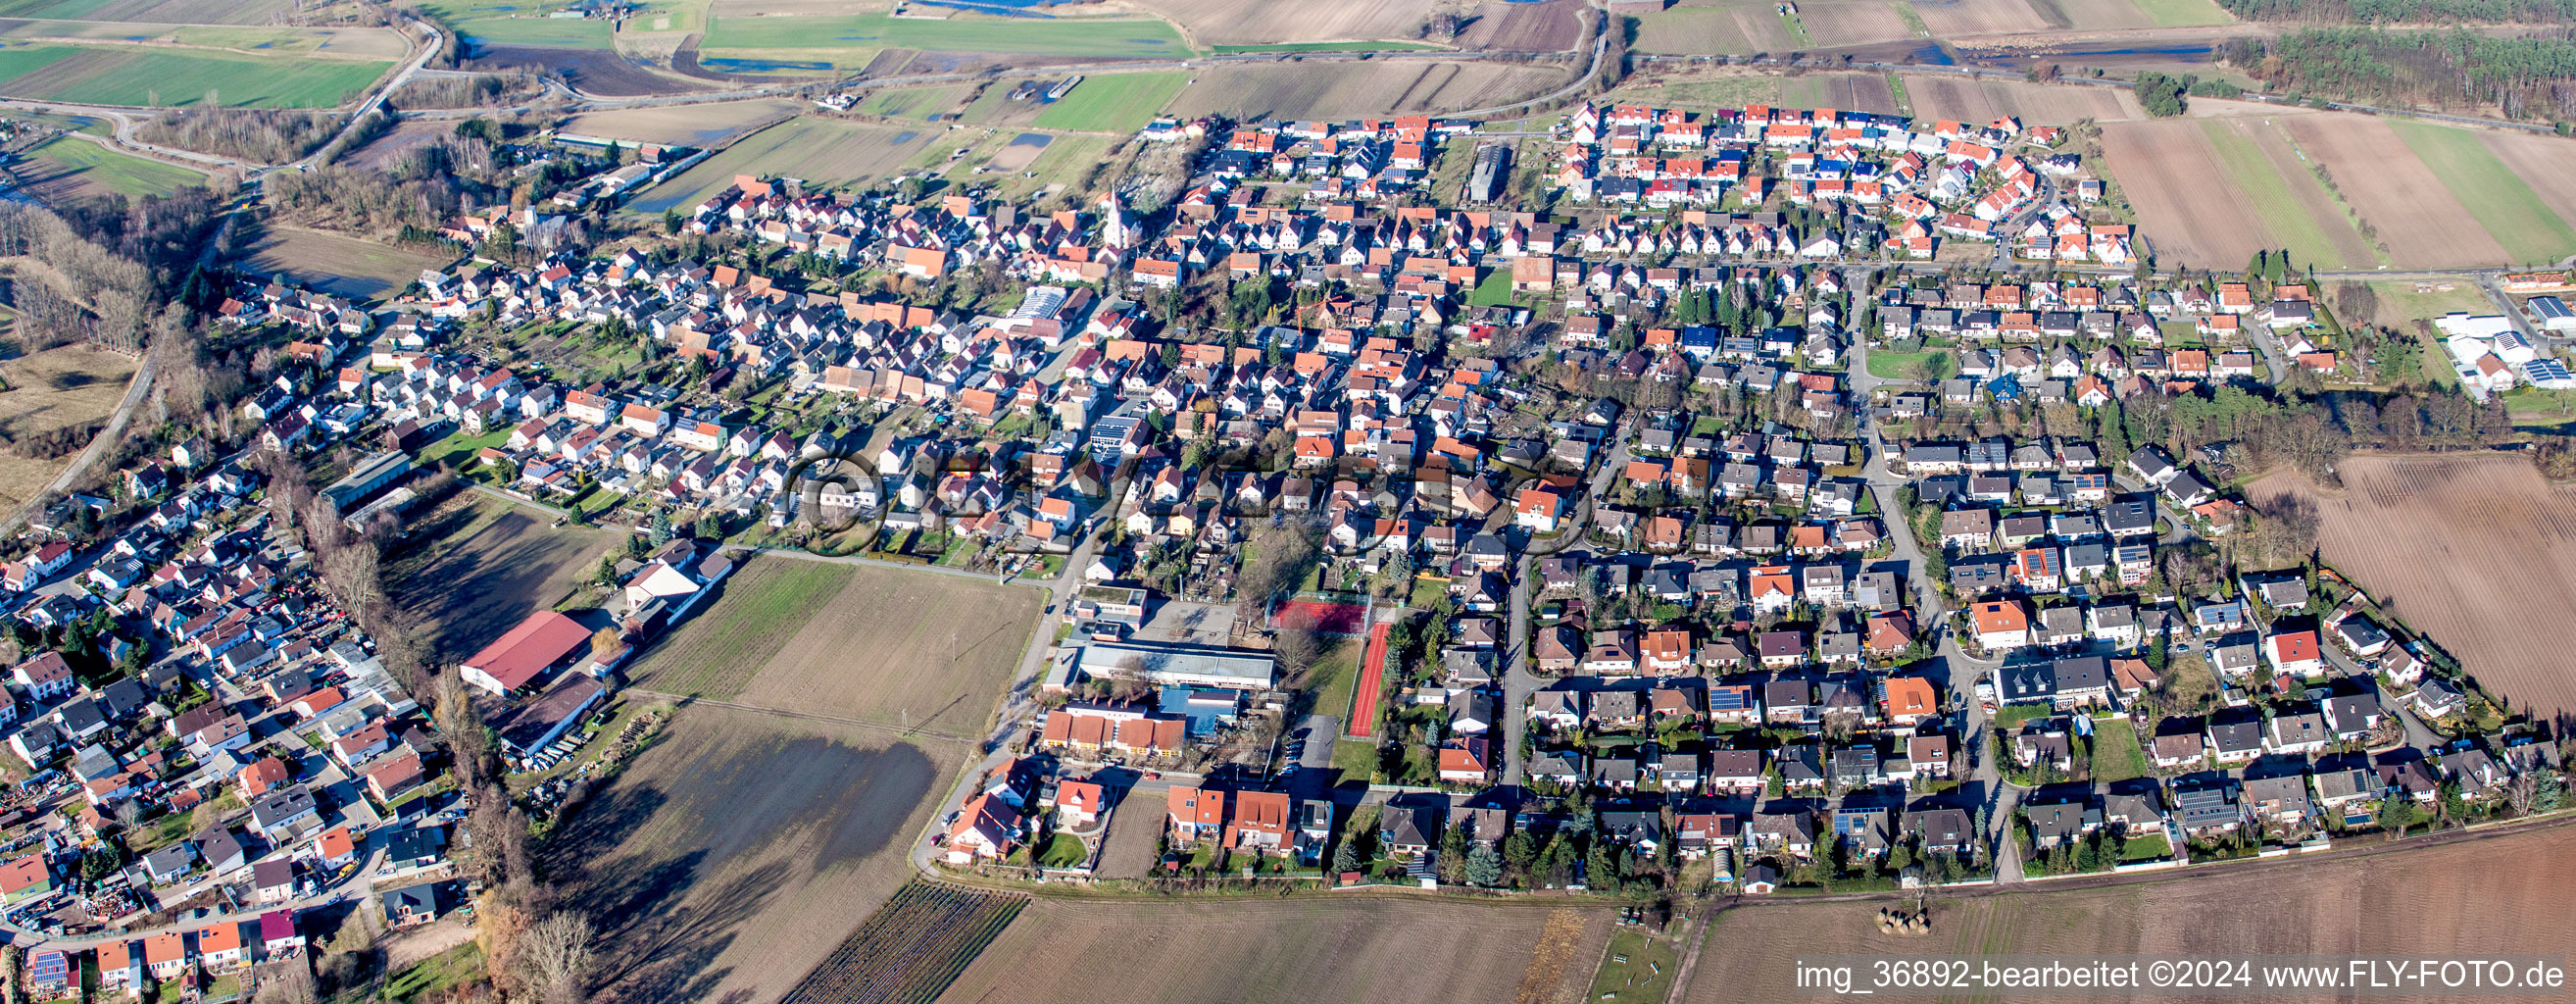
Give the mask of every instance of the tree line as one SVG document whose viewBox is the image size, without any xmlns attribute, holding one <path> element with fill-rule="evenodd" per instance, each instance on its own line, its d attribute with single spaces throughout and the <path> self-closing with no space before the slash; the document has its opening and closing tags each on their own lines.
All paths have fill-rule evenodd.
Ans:
<svg viewBox="0 0 2576 1004">
<path fill-rule="evenodd" d="M 2377 103 L 2418 105 L 2442 108 L 2493 107 L 2512 119 L 2576 120 L 2576 38 L 2564 31 L 2545 37 L 2495 38 L 2456 28 L 2449 31 L 2385 31 L 2361 26 L 2297 29 L 2268 40 L 2245 38 L 2233 40 L 2222 51 L 2224 59 L 2270 87 L 2293 95 L 2308 94 Z"/>
<path fill-rule="evenodd" d="M 2218 0 L 2221 7 L 2245 20 L 2375 24 L 2404 23 L 2576 23 L 2576 0 Z"/>
</svg>

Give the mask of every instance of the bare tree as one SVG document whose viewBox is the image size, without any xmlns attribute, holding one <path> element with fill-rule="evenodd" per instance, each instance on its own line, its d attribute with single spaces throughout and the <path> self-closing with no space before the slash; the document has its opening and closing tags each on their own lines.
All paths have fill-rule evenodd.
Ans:
<svg viewBox="0 0 2576 1004">
<path fill-rule="evenodd" d="M 596 932 L 589 920 L 578 912 L 557 912 L 527 929 L 514 946 L 529 986 L 545 1004 L 579 1004 L 588 973 L 594 961 Z"/>
</svg>

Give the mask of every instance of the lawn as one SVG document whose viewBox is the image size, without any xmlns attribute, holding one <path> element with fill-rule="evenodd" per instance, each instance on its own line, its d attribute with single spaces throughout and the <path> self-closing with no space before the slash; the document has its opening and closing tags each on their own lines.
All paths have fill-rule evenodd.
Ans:
<svg viewBox="0 0 2576 1004">
<path fill-rule="evenodd" d="M 458 472 L 475 465 L 475 455 L 484 448 L 501 446 L 508 441 L 514 429 L 506 424 L 478 436 L 472 436 L 460 430 L 420 451 L 419 460 L 423 466 L 447 465 Z"/>
<path fill-rule="evenodd" d="M 1508 305 L 1512 300 L 1512 280 L 1509 268 L 1495 268 L 1469 294 L 1468 302 L 1470 306 Z"/>
<path fill-rule="evenodd" d="M 1931 369 L 1935 360 L 1947 356 L 1947 351 L 1929 350 L 1913 352 L 1901 352 L 1873 349 L 1868 353 L 1867 370 L 1871 376 L 1884 380 L 1914 380 L 1925 379 L 1927 375 L 1935 375 Z M 1916 367 L 1922 367 L 1919 373 Z"/>
<path fill-rule="evenodd" d="M 2238 134 L 2231 124 L 2220 120 L 2204 120 L 2202 127 L 2232 180 L 2256 207 L 2257 214 L 2271 236 L 2292 252 L 2298 262 L 2338 262 L 2344 260 L 2318 221 L 2309 215 L 2290 186 L 2295 182 L 2282 176 L 2250 138 Z M 2300 179 L 2297 183 L 2315 185 L 2313 177 Z M 2338 219 L 2335 226 L 2349 225 Z"/>
<path fill-rule="evenodd" d="M 2127 837 L 2121 848 L 2121 864 L 2165 859 L 2172 857 L 2172 850 L 2168 841 L 2164 836 L 2156 834 L 2141 834 Z"/>
<path fill-rule="evenodd" d="M 205 186 L 207 176 L 181 167 L 108 149 L 97 143 L 60 136 L 26 152 L 30 160 L 45 162 L 61 173 L 74 176 L 87 183 L 132 196 L 169 195 L 183 188 Z"/>
<path fill-rule="evenodd" d="M 962 14 L 939 20 L 899 19 L 880 12 L 840 15 L 714 16 L 701 44 L 703 49 L 864 49 L 909 48 L 946 51 L 1140 57 L 1192 55 L 1185 42 L 1169 23 L 1156 19 L 1110 18 L 988 18 Z"/>
<path fill-rule="evenodd" d="M 471 940 L 457 947 L 422 960 L 391 975 L 382 988 L 386 999 L 402 1003 L 439 999 L 450 989 L 473 981 L 487 975 L 480 946 Z"/>
<path fill-rule="evenodd" d="M 2091 778 L 2097 783 L 2122 781 L 2147 776 L 2149 763 L 2133 727 L 2126 719 L 2095 719 L 2092 741 Z"/>
<path fill-rule="evenodd" d="M 1335 741 L 1332 763 L 1339 770 L 1341 780 L 1366 781 L 1372 778 L 1377 766 L 1378 755 L 1375 743 L 1370 741 L 1344 739 Z"/>
<path fill-rule="evenodd" d="M 537 17 L 501 17 L 461 21 L 453 25 L 461 41 L 475 47 L 518 45 L 544 47 L 609 49 L 612 45 L 610 22 L 596 19 L 561 19 Z"/>
<path fill-rule="evenodd" d="M 1188 82 L 1187 72 L 1090 75 L 1068 95 L 1048 106 L 1035 120 L 1039 127 L 1074 130 L 1127 132 L 1139 129 L 1166 105 Z"/>
<path fill-rule="evenodd" d="M 1357 665 L 1362 646 L 1357 641 L 1345 641 L 1332 645 L 1320 654 L 1311 672 L 1316 698 L 1311 710 L 1315 714 L 1331 715 L 1343 719 L 1346 732 L 1351 724 L 1346 720 L 1350 713 L 1359 672 Z"/>
<path fill-rule="evenodd" d="M 2503 397 L 2510 418 L 2520 425 L 2562 425 L 2576 421 L 2576 391 L 2542 389 L 2522 384 L 2505 393 Z"/>
<path fill-rule="evenodd" d="M 1068 834 L 1058 833 L 1053 835 L 1046 847 L 1038 856 L 1038 861 L 1042 866 L 1057 868 L 1072 868 L 1081 866 L 1089 860 L 1089 851 L 1083 841 Z"/>
<path fill-rule="evenodd" d="M 2390 126 L 2429 168 L 2440 177 L 2481 226 L 2519 262 L 2554 260 L 2576 251 L 2576 230 L 2541 202 L 2529 186 L 2486 147 L 2477 134 L 2464 130 L 2391 120 Z"/>
<path fill-rule="evenodd" d="M 2198 27 L 2233 23 L 2237 19 L 2209 0 L 2131 0 L 2132 4 L 2157 27 Z"/>
<path fill-rule="evenodd" d="M 1587 1001 L 1655 1002 L 1666 1000 L 1672 991 L 1671 981 L 1679 957 L 1675 947 L 1669 940 L 1647 936 L 1640 928 L 1624 925 L 1612 932 L 1606 952 L 1602 958 Z"/>
</svg>

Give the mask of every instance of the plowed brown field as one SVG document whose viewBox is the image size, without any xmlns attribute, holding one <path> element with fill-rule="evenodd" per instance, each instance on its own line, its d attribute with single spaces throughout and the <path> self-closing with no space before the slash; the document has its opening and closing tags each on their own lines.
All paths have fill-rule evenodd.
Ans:
<svg viewBox="0 0 2576 1004">
<path fill-rule="evenodd" d="M 2094 87 L 2056 87 L 2013 81 L 1974 80 L 1932 75 L 1907 75 L 1904 81 L 1917 118 L 1985 122 L 2000 116 L 2015 116 L 2028 125 L 2070 123 L 2087 117 L 2104 123 L 2145 117 L 2129 91 Z"/>
<path fill-rule="evenodd" d="M 2321 860 L 2227 864 L 2223 870 L 2105 888 L 2044 890 L 1932 902 L 1932 934 L 1910 937 L 1880 933 L 1873 919 L 1879 902 L 1819 903 L 1749 900 L 1716 916 L 1690 982 L 1675 998 L 1695 1004 L 1793 998 L 1793 959 L 1817 952 L 1916 957 L 2022 954 L 2141 954 L 2187 958 L 2249 955 L 2562 955 L 2576 948 L 2576 932 L 2554 920 L 2564 913 L 2564 890 L 2576 881 L 2576 829 L 2558 827 L 2490 839 Z M 2190 1001 L 2185 995 L 2133 999 Z M 2266 1000 L 2334 999 L 2284 995 Z"/>
<path fill-rule="evenodd" d="M 2024 0 L 1913 0 L 1912 5 L 1934 37 L 1938 38 L 2045 31 L 2053 26 Z"/>
<path fill-rule="evenodd" d="M 2241 262 L 2272 244 L 2257 209 L 2241 189 L 2212 180 L 2228 178 L 2228 170 L 2198 122 L 2187 120 L 2124 122 L 2103 129 L 2103 150 L 2160 261 L 2214 267 Z"/>
<path fill-rule="evenodd" d="M 1503 104 L 1546 92 L 1565 83 L 1569 71 L 1564 67 L 1406 60 L 1335 64 L 1328 73 L 1297 64 L 1230 66 L 1194 71 L 1194 80 L 1164 110 L 1171 115 L 1190 116 L 1223 113 L 1242 118 L 1340 118 L 1376 114 L 1450 111 Z"/>
<path fill-rule="evenodd" d="M 1546 0 L 1542 2 L 1491 2 L 1477 5 L 1468 12 L 1473 19 L 1454 41 L 1459 48 L 1472 51 L 1527 52 L 1548 52 L 1568 50 L 1583 38 L 1578 13 L 1583 6 L 1580 0 Z"/>
<path fill-rule="evenodd" d="M 2320 114 L 2283 117 L 2277 120 L 2309 157 L 2326 167 L 2347 201 L 2376 229 L 2380 240 L 2388 245 L 2394 267 L 2441 267 L 2512 260 L 2441 181 L 2382 120 L 2358 115 Z"/>
<path fill-rule="evenodd" d="M 2469 673 L 2513 708 L 2547 718 L 2576 711 L 2576 674 L 2565 662 L 2565 626 L 2576 622 L 2576 490 L 2549 484 L 2521 457 L 2491 454 L 2456 454 L 2435 456 L 2355 456 L 2341 465 L 2342 491 L 2323 491 L 2296 473 L 2271 474 L 2248 487 L 2257 508 L 2292 493 L 2308 497 L 2320 516 L 2319 546 L 2325 559 L 2461 660 Z"/>
<path fill-rule="evenodd" d="M 938 999 L 945 1004 L 1016 1004 L 1033 1001 L 1115 1000 L 1125 1004 L 1308 1004 L 1315 1001 L 1580 1002 L 1608 937 L 1609 910 L 1552 910 L 1534 907 L 1307 897 L 1274 901 L 1107 903 L 1041 899 L 1033 904 Z"/>
</svg>

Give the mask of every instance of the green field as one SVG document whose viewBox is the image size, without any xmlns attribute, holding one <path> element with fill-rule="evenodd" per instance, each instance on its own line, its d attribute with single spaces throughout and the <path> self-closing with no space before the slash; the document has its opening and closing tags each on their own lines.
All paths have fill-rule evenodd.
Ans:
<svg viewBox="0 0 2576 1004">
<path fill-rule="evenodd" d="M 1508 305 L 1512 299 L 1512 284 L 1511 273 L 1508 268 L 1495 268 L 1469 293 L 1468 302 L 1470 306 Z"/>
<path fill-rule="evenodd" d="M 2344 260 L 2317 220 L 2309 215 L 2290 186 L 2294 184 L 2315 185 L 2314 177 L 2284 178 L 2251 140 L 2234 132 L 2228 123 L 2218 120 L 2203 120 L 2202 127 L 2234 182 L 2253 204 L 2267 231 L 2301 262 L 2340 262 Z M 2349 226 L 2339 219 L 2334 225 Z"/>
<path fill-rule="evenodd" d="M 1141 128 L 1189 82 L 1186 72 L 1169 72 L 1089 76 L 1064 98 L 1048 106 L 1035 121 L 1040 127 L 1092 131 L 1129 132 Z"/>
<path fill-rule="evenodd" d="M 2091 778 L 2096 783 L 2120 781 L 2146 776 L 2149 770 L 2149 763 L 2133 727 L 2126 719 L 2095 719 L 2092 741 Z"/>
<path fill-rule="evenodd" d="M 372 84 L 392 66 L 392 62 L 330 60 L 301 57 L 275 59 L 197 51 L 185 53 L 120 47 L 39 46 L 0 49 L 0 95 L 93 104 L 130 106 L 219 104 L 228 107 L 326 108 L 340 105 Z"/>
<path fill-rule="evenodd" d="M 907 48 L 948 51 L 1108 56 L 1189 56 L 1192 52 L 1169 23 L 1154 19 L 987 18 L 961 14 L 943 20 L 897 19 L 883 12 L 845 15 L 793 15 L 750 17 L 714 17 L 701 45 L 702 50 L 821 49 L 866 49 Z"/>
<path fill-rule="evenodd" d="M 28 159 L 46 166 L 49 173 L 73 174 L 85 182 L 132 196 L 169 195 L 183 188 L 205 185 L 207 176 L 181 167 L 115 151 L 90 141 L 59 137 L 27 152 Z"/>
<path fill-rule="evenodd" d="M 1285 43 L 1256 45 L 1216 45 L 1211 48 L 1215 54 L 1334 52 L 1412 51 L 1442 51 L 1444 47 L 1428 43 L 1397 41 L 1354 41 L 1342 42 Z"/>
<path fill-rule="evenodd" d="M 661 692 L 722 699 L 737 696 L 756 670 L 767 663 L 802 627 L 853 579 L 855 566 L 783 559 L 754 560 L 724 582 L 720 595 L 703 602 L 699 610 L 650 649 L 633 665 L 632 676 L 639 686 Z"/>
<path fill-rule="evenodd" d="M 862 114 L 918 119 L 926 119 L 929 115 L 946 113 L 957 106 L 958 100 L 970 91 L 972 85 L 959 85 L 879 90 L 860 102 L 853 110 Z"/>
<path fill-rule="evenodd" d="M 608 49 L 612 44 L 610 23 L 604 20 L 504 17 L 460 21 L 453 25 L 461 40 L 475 46 L 518 45 L 549 47 Z"/>
<path fill-rule="evenodd" d="M 2470 131 L 2391 120 L 2390 126 L 2443 182 L 2477 220 L 2518 263 L 2554 260 L 2576 252 L 2576 230 L 2541 202 L 2531 188 L 2484 145 L 2479 136 Z"/>
<path fill-rule="evenodd" d="M 2461 279 L 2450 292 L 2432 291 L 2417 293 L 2412 282 L 2375 282 L 2368 284 L 2377 301 L 2377 319 L 2380 323 L 2391 324 L 2407 320 L 2428 320 L 2456 312 L 2491 314 L 2496 312 L 2493 302 L 2469 280 Z"/>
<path fill-rule="evenodd" d="M 1670 995 L 1678 957 L 1677 949 L 1671 941 L 1647 936 L 1643 931 L 1632 926 L 1623 926 L 1613 931 L 1586 1001 L 1662 1002 Z"/>
<path fill-rule="evenodd" d="M 2210 0 L 2131 0 L 2132 4 L 2157 27 L 2194 27 L 2229 24 L 2235 22 L 2235 18 Z"/>
</svg>

